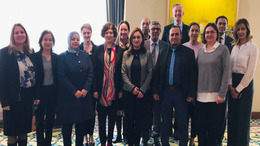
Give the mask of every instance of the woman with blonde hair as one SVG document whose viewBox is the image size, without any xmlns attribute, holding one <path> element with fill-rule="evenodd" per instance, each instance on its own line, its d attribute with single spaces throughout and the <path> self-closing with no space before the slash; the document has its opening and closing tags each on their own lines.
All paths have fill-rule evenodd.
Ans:
<svg viewBox="0 0 260 146">
<path fill-rule="evenodd" d="M 250 138 L 250 123 L 252 107 L 254 87 L 253 82 L 253 78 L 256 68 L 258 57 L 259 52 L 258 47 L 255 43 L 253 43 L 250 29 L 248 21 L 243 18 L 237 21 L 234 27 L 234 33 L 233 31 L 234 40 L 233 45 L 235 45 L 232 50 L 231 55 L 232 83 L 230 82 L 229 88 L 231 93 L 231 97 L 230 95 L 228 101 L 228 146 L 248 146 Z"/>
<path fill-rule="evenodd" d="M 3 110 L 4 135 L 8 135 L 8 146 L 17 146 L 17 142 L 19 146 L 27 146 L 27 133 L 31 132 L 32 128 L 32 119 L 33 99 L 35 105 L 38 105 L 40 101 L 36 99 L 34 101 L 35 93 L 35 68 L 31 55 L 33 51 L 30 48 L 28 35 L 25 29 L 22 25 L 18 23 L 13 26 L 9 46 L 1 49 L 0 66 L 0 92 L 1 102 Z"/>
</svg>

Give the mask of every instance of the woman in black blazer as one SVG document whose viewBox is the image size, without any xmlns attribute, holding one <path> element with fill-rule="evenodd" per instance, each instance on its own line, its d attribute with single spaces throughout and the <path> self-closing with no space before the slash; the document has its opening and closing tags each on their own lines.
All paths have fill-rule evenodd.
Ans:
<svg viewBox="0 0 260 146">
<path fill-rule="evenodd" d="M 93 93 L 94 98 L 98 99 L 97 106 L 99 126 L 99 135 L 101 143 L 101 146 L 105 146 L 106 138 L 108 141 L 108 146 L 112 146 L 113 131 L 115 122 L 116 113 L 116 109 L 114 104 L 115 98 L 122 98 L 121 85 L 121 65 L 122 61 L 123 49 L 118 46 L 114 44 L 114 39 L 117 35 L 117 29 L 113 23 L 106 23 L 103 27 L 101 32 L 101 36 L 105 38 L 105 44 L 98 46 L 94 54 L 93 58 L 94 70 Z M 108 117 L 108 137 L 106 137 L 106 117 Z"/>
<path fill-rule="evenodd" d="M 138 146 L 140 142 L 141 135 L 143 135 L 143 139 L 147 139 L 149 138 L 144 136 L 148 135 L 148 130 L 145 125 L 144 120 L 147 116 L 146 112 L 147 104 L 147 98 L 149 98 L 146 93 L 147 90 L 150 89 L 150 84 L 152 76 L 152 57 L 149 51 L 144 48 L 144 36 L 140 28 L 134 28 L 131 34 L 130 39 L 130 46 L 129 50 L 125 51 L 123 57 L 122 66 L 121 73 L 122 71 L 123 87 L 123 93 L 125 117 L 126 126 L 125 130 L 126 136 L 129 146 L 133 146 L 134 145 Z M 147 141 L 143 141 L 144 145 L 147 145 Z"/>
<path fill-rule="evenodd" d="M 81 33 L 84 39 L 84 40 L 79 47 L 80 50 L 83 50 L 87 52 L 91 58 L 92 62 L 93 60 L 93 55 L 95 51 L 97 46 L 91 41 L 92 33 L 92 28 L 90 24 L 86 23 L 81 28 Z M 94 146 L 95 144 L 93 136 L 94 129 L 95 123 L 95 116 L 94 117 L 89 120 L 86 121 L 85 125 L 86 131 L 85 133 L 83 145 L 86 146 Z M 92 88 L 89 92 L 89 94 L 91 98 L 89 98 L 90 102 L 94 103 L 93 104 L 93 106 L 94 112 L 96 108 L 96 99 L 93 98 L 93 95 Z M 95 115 L 95 111 L 94 113 L 94 115 Z M 89 138 L 88 136 L 89 134 Z"/>
<path fill-rule="evenodd" d="M 31 59 L 31 55 L 33 51 L 30 48 L 28 35 L 24 27 L 20 24 L 15 24 L 12 29 L 11 37 L 9 46 L 2 49 L 1 48 L 0 66 L 0 92 L 1 102 L 3 110 L 4 135 L 8 135 L 8 140 L 7 142 L 8 146 L 17 146 L 17 142 L 19 146 L 27 146 L 27 133 L 31 132 L 32 128 L 32 118 L 33 100 L 36 96 L 35 95 L 35 63 Z M 34 102 L 35 105 L 39 104 L 39 100 L 35 99 Z"/>
<path fill-rule="evenodd" d="M 35 111 L 36 115 L 36 123 L 37 145 L 40 146 L 51 146 L 52 135 L 52 131 L 54 124 L 54 120 L 57 101 L 57 54 L 53 53 L 52 49 L 55 43 L 55 39 L 51 31 L 46 30 L 44 31 L 43 31 L 38 42 L 40 46 L 40 51 L 34 54 L 34 59 L 37 66 L 36 73 L 37 71 L 38 76 L 36 76 L 36 92 L 41 102 L 40 103 Z M 45 121 L 44 118 L 45 114 L 46 116 Z M 45 139 L 44 136 L 44 130 L 45 132 Z"/>
</svg>

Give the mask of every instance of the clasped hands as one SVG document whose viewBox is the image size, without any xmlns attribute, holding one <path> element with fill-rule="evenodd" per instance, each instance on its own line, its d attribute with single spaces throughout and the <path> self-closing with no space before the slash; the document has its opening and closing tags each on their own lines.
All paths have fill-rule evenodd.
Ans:
<svg viewBox="0 0 260 146">
<path fill-rule="evenodd" d="M 87 95 L 88 91 L 84 89 L 83 88 L 80 92 L 79 90 L 74 94 L 76 98 L 83 98 Z"/>
<path fill-rule="evenodd" d="M 133 94 L 137 96 L 137 98 L 143 98 L 144 96 L 144 94 L 140 91 L 141 90 L 137 87 L 136 86 L 132 92 Z"/>
</svg>

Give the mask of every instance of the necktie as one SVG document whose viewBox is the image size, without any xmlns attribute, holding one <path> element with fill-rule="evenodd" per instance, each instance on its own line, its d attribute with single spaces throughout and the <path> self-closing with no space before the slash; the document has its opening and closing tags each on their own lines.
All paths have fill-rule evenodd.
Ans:
<svg viewBox="0 0 260 146">
<path fill-rule="evenodd" d="M 172 52 L 170 65 L 169 76 L 169 85 L 173 85 L 173 81 L 174 69 L 175 55 L 175 48 L 172 48 Z"/>
<path fill-rule="evenodd" d="M 222 39 L 224 38 L 220 37 L 219 39 L 219 43 L 222 44 Z"/>
<path fill-rule="evenodd" d="M 157 65 L 156 64 L 156 45 L 158 44 L 154 43 L 152 45 L 153 47 L 152 54 L 153 66 Z"/>
</svg>

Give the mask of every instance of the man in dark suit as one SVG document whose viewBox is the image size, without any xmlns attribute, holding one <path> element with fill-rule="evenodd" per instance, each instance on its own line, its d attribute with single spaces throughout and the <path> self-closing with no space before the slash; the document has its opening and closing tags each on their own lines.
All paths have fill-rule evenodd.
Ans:
<svg viewBox="0 0 260 146">
<path fill-rule="evenodd" d="M 227 28 L 228 21 L 227 17 L 223 16 L 219 16 L 216 20 L 216 22 L 215 22 L 218 28 L 219 32 L 219 39 L 218 41 L 222 44 L 226 45 L 228 47 L 230 54 L 231 52 L 233 47 L 231 43 L 233 40 L 230 36 L 226 35 L 225 32 Z M 218 146 L 222 146 L 222 141 L 224 137 L 224 134 L 226 126 L 226 121 L 227 103 L 227 99 L 229 98 L 226 98 L 226 101 L 222 103 L 219 107 L 220 114 L 219 115 L 220 122 L 218 135 L 217 140 L 217 144 Z"/>
<path fill-rule="evenodd" d="M 159 61 L 158 58 L 162 58 L 158 56 L 161 56 L 164 49 L 170 49 L 170 47 L 169 43 L 165 42 L 166 41 L 159 40 L 159 36 L 161 32 L 161 26 L 159 22 L 157 21 L 152 21 L 149 27 L 149 30 L 151 38 L 150 39 L 145 41 L 144 45 L 147 50 L 152 54 L 153 65 L 153 69 L 155 69 L 155 67 L 158 61 Z M 149 116 L 153 118 L 152 122 L 153 120 L 152 126 L 153 124 L 152 136 L 154 139 L 155 146 L 159 146 L 160 144 L 159 140 L 160 132 L 161 113 L 160 110 L 160 100 L 158 99 L 153 99 L 153 103 L 150 105 L 152 105 L 150 109 L 154 109 L 149 111 L 151 112 L 149 113 L 153 113 L 153 116 Z M 152 86 L 152 81 L 151 84 Z M 149 120 L 151 120 L 150 118 Z M 154 79 L 154 76 L 153 77 Z M 152 80 L 153 82 L 153 79 Z"/>
<path fill-rule="evenodd" d="M 233 40 L 234 39 L 229 36 L 225 34 L 225 32 L 227 28 L 228 21 L 227 17 L 223 16 L 219 16 L 216 20 L 216 22 L 215 22 L 218 28 L 220 36 L 219 35 L 219 39 L 218 41 L 222 44 L 226 45 L 228 48 L 231 54 L 232 48 L 232 44 L 231 44 Z"/>
<path fill-rule="evenodd" d="M 182 36 L 180 28 L 177 26 L 173 26 L 170 30 L 169 34 L 169 38 L 171 45 L 171 49 L 164 49 L 158 59 L 154 74 L 153 93 L 153 98 L 160 100 L 161 104 L 162 123 L 161 124 L 161 140 L 163 146 L 169 146 L 169 137 L 171 133 L 172 118 L 173 116 L 172 112 L 175 107 L 175 113 L 178 124 L 179 131 L 180 137 L 179 146 L 187 146 L 188 140 L 188 102 L 192 102 L 196 95 L 196 65 L 195 58 L 193 50 L 181 45 L 181 40 Z"/>
<path fill-rule="evenodd" d="M 169 35 L 169 30 L 170 30 L 172 26 L 179 26 L 181 30 L 182 34 L 182 38 L 181 43 L 182 44 L 189 41 L 189 36 L 188 34 L 189 26 L 184 24 L 182 21 L 182 18 L 184 14 L 183 8 L 181 4 L 178 3 L 174 5 L 172 11 L 172 15 L 174 18 L 174 23 L 166 26 L 165 25 L 163 33 L 162 38 L 163 41 L 170 42 L 168 37 Z"/>
</svg>

